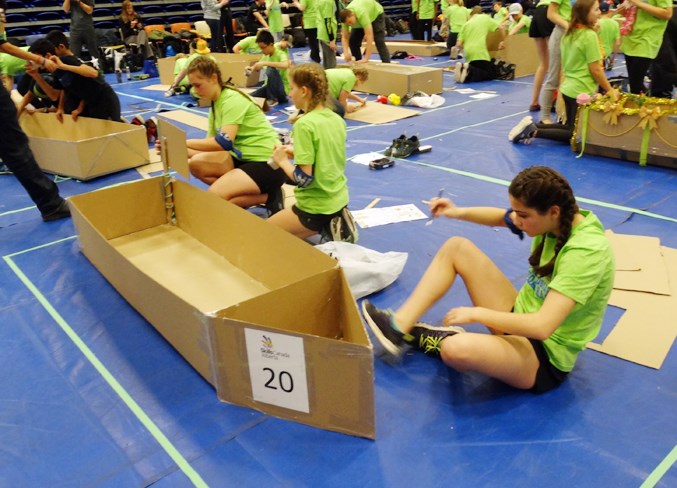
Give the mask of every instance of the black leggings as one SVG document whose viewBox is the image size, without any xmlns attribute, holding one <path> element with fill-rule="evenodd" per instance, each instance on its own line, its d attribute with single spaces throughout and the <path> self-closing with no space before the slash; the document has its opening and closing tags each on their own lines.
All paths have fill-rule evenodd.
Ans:
<svg viewBox="0 0 677 488">
<path fill-rule="evenodd" d="M 433 19 L 419 19 L 418 22 L 418 37 L 417 35 L 418 40 L 423 40 L 432 41 L 432 37 Z"/>
<path fill-rule="evenodd" d="M 536 125 L 538 129 L 536 137 L 539 138 L 554 140 L 569 143 L 573 134 L 575 123 L 575 119 L 577 111 L 578 105 L 575 99 L 562 94 L 565 103 L 567 120 L 565 124 L 556 123 L 552 124 L 538 123 Z"/>
<path fill-rule="evenodd" d="M 625 55 L 626 65 L 627 68 L 630 88 L 631 93 L 635 94 L 646 93 L 647 90 L 644 84 L 644 78 L 646 75 L 652 62 L 652 59 L 648 58 Z"/>
</svg>

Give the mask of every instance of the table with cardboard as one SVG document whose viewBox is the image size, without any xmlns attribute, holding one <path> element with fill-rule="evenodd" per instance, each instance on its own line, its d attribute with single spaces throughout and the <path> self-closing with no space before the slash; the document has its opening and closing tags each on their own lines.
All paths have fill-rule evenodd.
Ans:
<svg viewBox="0 0 677 488">
<path fill-rule="evenodd" d="M 108 174 L 148 164 L 149 160 L 148 144 L 145 127 L 114 121 L 82 117 L 75 121 L 68 115 L 64 116 L 62 123 L 58 120 L 55 113 L 36 113 L 30 114 L 24 113 L 20 118 L 21 128 L 28 137 L 31 149 L 40 168 L 46 172 L 70 177 L 84 181 Z"/>
<path fill-rule="evenodd" d="M 268 223 L 257 216 L 184 181 L 169 176 L 168 164 L 184 177 L 189 178 L 184 132 L 162 119 L 158 123 L 166 174 L 72 197 L 69 201 L 82 252 L 115 288 L 216 389 L 219 400 L 256 409 L 268 414 L 325 429 L 370 438 L 375 438 L 373 350 L 346 279 L 337 261 L 300 239 Z"/>
</svg>

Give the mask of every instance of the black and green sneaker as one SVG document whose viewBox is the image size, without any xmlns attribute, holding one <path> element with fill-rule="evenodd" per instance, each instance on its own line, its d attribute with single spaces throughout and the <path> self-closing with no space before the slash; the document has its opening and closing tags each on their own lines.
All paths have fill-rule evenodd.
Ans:
<svg viewBox="0 0 677 488">
<path fill-rule="evenodd" d="M 372 332 L 382 347 L 385 354 L 378 354 L 382 359 L 388 362 L 395 362 L 400 359 L 407 347 L 414 341 L 414 337 L 409 334 L 405 334 L 393 328 L 391 320 L 392 312 L 388 310 L 382 310 L 377 308 L 367 300 L 363 300 L 362 305 L 363 315 Z"/>
<path fill-rule="evenodd" d="M 414 339 L 412 345 L 428 355 L 439 357 L 441 342 L 446 338 L 459 333 L 466 332 L 463 328 L 457 326 L 439 327 L 435 327 L 424 323 L 418 322 L 410 332 Z"/>
</svg>

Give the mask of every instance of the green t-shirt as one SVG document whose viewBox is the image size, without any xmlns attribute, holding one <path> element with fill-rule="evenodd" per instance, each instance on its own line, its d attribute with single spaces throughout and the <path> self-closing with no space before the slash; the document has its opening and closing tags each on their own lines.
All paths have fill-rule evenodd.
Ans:
<svg viewBox="0 0 677 488">
<path fill-rule="evenodd" d="M 614 255 L 601 223 L 592 212 L 581 210 L 584 220 L 572 229 L 571 236 L 557 255 L 552 276 L 540 277 L 530 272 L 526 282 L 519 292 L 514 307 L 514 313 L 534 313 L 540 309 L 548 293 L 552 289 L 576 301 L 573 309 L 563 322 L 543 344 L 553 365 L 562 371 L 571 371 L 575 363 L 578 353 L 585 348 L 587 343 L 593 340 L 599 332 L 613 284 L 615 272 Z M 553 257 L 556 238 L 548 233 L 546 237 L 540 264 L 545 264 Z M 532 250 L 543 240 L 544 236 L 538 236 L 533 239 Z"/>
<path fill-rule="evenodd" d="M 469 17 L 469 13 L 468 9 L 459 5 L 448 5 L 443 8 L 443 15 L 449 19 L 449 24 L 450 32 L 455 33 L 459 33 L 463 25 L 467 22 Z"/>
<path fill-rule="evenodd" d="M 384 12 L 383 7 L 375 0 L 352 0 L 347 6 L 346 8 L 354 13 L 356 18 L 356 22 L 353 28 L 364 28 L 364 26 L 369 25 L 380 15 Z M 348 29 L 348 26 L 344 27 Z"/>
<path fill-rule="evenodd" d="M 499 26 L 492 18 L 485 14 L 477 14 L 470 18 L 463 26 L 457 38 L 463 42 L 463 49 L 466 56 L 466 62 L 470 62 L 478 60 L 483 60 L 490 61 L 491 59 L 488 51 L 486 38 L 488 33 L 496 31 Z"/>
<path fill-rule="evenodd" d="M 434 15 L 435 9 L 435 0 L 419 0 L 419 19 L 424 20 L 432 19 Z M 416 0 L 413 0 L 412 4 L 416 2 Z"/>
<path fill-rule="evenodd" d="M 549 5 L 551 0 L 540 0 L 536 5 L 536 7 L 540 7 Z"/>
<path fill-rule="evenodd" d="M 614 45 L 620 37 L 620 26 L 618 22 L 610 18 L 601 18 L 599 21 L 599 29 L 598 33 L 601 40 L 604 56 L 609 56 L 613 54 Z"/>
<path fill-rule="evenodd" d="M 213 103 L 209 115 L 208 137 L 213 137 L 226 125 L 238 125 L 237 134 L 232 146 L 242 152 L 242 161 L 267 163 L 273 152 L 275 144 L 279 144 L 279 139 L 274 129 L 266 118 L 263 112 L 247 95 L 224 87 L 217 101 Z"/>
<path fill-rule="evenodd" d="M 316 0 L 318 20 L 317 25 L 317 35 L 318 39 L 327 42 L 338 40 L 339 34 L 335 11 L 336 9 L 334 0 Z"/>
<path fill-rule="evenodd" d="M 555 4 L 559 5 L 558 12 L 561 17 L 567 21 L 569 21 L 571 17 L 571 13 L 572 5 L 570 0 L 550 0 L 550 4 Z"/>
<path fill-rule="evenodd" d="M 236 44 L 239 48 L 241 54 L 261 54 L 261 50 L 256 41 L 256 36 L 248 36 L 243 39 Z"/>
<path fill-rule="evenodd" d="M 300 166 L 313 165 L 313 182 L 305 188 L 295 187 L 296 204 L 299 209 L 312 214 L 332 214 L 339 211 L 348 204 L 349 196 L 345 174 L 346 158 L 345 154 L 346 136 L 346 122 L 328 107 L 311 111 L 299 119 L 293 126 L 294 154 L 294 164 Z"/>
<path fill-rule="evenodd" d="M 334 68 L 325 70 L 328 82 L 328 92 L 334 97 L 338 99 L 342 90 L 344 90 L 350 93 L 354 87 L 357 81 L 354 73 L 351 69 L 343 68 Z"/>
<path fill-rule="evenodd" d="M 174 67 L 174 75 L 175 77 L 188 67 L 192 61 L 200 56 L 207 56 L 206 54 L 204 55 L 198 53 L 194 53 L 186 57 L 184 56 L 176 59 Z M 187 86 L 190 84 L 189 81 L 188 76 L 184 76 L 179 82 L 179 86 Z M 208 55 L 210 59 L 216 62 L 216 60 L 213 55 Z"/>
<path fill-rule="evenodd" d="M 654 59 L 658 53 L 663 39 L 663 35 L 666 28 L 668 20 L 659 19 L 649 14 L 643 10 L 637 8 L 637 16 L 633 25 L 632 32 L 623 38 L 621 48 L 622 52 L 627 55 Z M 661 8 L 672 8 L 672 0 L 649 0 L 645 3 Z"/>
<path fill-rule="evenodd" d="M 564 36 L 561 42 L 561 56 L 564 79 L 561 84 L 561 92 L 568 97 L 575 98 L 581 93 L 594 94 L 598 86 L 589 69 L 589 64 L 597 61 L 601 62 L 603 58 L 600 48 L 598 35 L 594 30 L 587 28 L 582 28 Z"/>
<path fill-rule="evenodd" d="M 526 15 L 522 14 L 521 18 L 516 22 L 510 20 L 508 26 L 507 31 L 509 32 L 518 23 L 523 26 L 514 34 L 519 34 L 528 33 L 529 31 L 532 20 L 532 18 Z"/>
<path fill-rule="evenodd" d="M 500 24 L 503 20 L 508 14 L 508 9 L 505 7 L 501 7 L 498 11 L 494 13 L 492 17 L 494 21 Z"/>
<path fill-rule="evenodd" d="M 284 31 L 282 15 L 281 8 L 279 0 L 266 0 L 266 7 L 268 11 L 268 16 L 267 21 L 269 28 L 270 32 L 275 33 L 280 33 Z"/>
<path fill-rule="evenodd" d="M 312 29 L 317 27 L 317 0 L 300 0 L 300 5 L 304 7 L 302 15 L 303 23 L 304 28 L 308 29 Z"/>
<path fill-rule="evenodd" d="M 288 62 L 289 59 L 287 51 L 283 50 L 276 46 L 273 54 L 269 55 L 265 55 L 259 60 L 262 62 Z M 288 75 L 288 68 L 274 68 L 268 67 L 265 69 L 277 69 L 282 79 L 283 85 L 284 85 L 285 93 L 289 93 L 290 87 Z"/>
<path fill-rule="evenodd" d="M 25 66 L 27 61 L 21 58 L 18 58 L 6 53 L 0 53 L 0 73 L 3 75 L 14 77 L 14 76 L 25 73 Z M 19 48 L 27 52 L 29 48 L 28 46 Z"/>
</svg>

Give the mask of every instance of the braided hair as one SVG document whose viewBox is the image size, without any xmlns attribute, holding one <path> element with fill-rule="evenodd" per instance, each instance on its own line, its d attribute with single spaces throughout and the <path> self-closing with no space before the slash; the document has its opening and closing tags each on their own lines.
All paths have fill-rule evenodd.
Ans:
<svg viewBox="0 0 677 488">
<path fill-rule="evenodd" d="M 307 87 L 311 93 L 311 97 L 308 103 L 307 112 L 311 111 L 317 107 L 323 105 L 328 96 L 328 83 L 324 69 L 318 63 L 309 63 L 295 66 L 290 69 L 290 78 L 297 87 Z"/>
<path fill-rule="evenodd" d="M 564 177 L 552 169 L 544 166 L 534 166 L 522 170 L 512 181 L 509 187 L 509 192 L 512 197 L 521 201 L 525 206 L 535 209 L 539 214 L 543 215 L 552 207 L 556 205 L 560 208 L 559 227 L 559 234 L 554 250 L 555 254 L 549 262 L 541 266 L 540 261 L 544 244 L 544 239 L 535 249 L 529 258 L 529 262 L 537 276 L 547 276 L 552 274 L 556 257 L 571 235 L 573 219 L 579 211 L 572 188 Z"/>
</svg>

